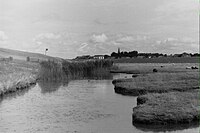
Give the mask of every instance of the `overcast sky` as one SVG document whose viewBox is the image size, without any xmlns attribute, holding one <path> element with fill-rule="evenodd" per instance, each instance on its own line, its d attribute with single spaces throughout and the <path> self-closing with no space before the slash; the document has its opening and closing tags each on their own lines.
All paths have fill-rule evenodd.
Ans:
<svg viewBox="0 0 200 133">
<path fill-rule="evenodd" d="M 137 50 L 140 52 L 159 52 L 166 53 L 199 52 L 199 5 L 198 0 L 0 0 L 0 47 L 20 50 L 41 53 L 47 48 L 49 48 L 48 55 L 66 58 L 72 58 L 78 55 L 97 54 L 109 54 L 114 51 L 119 47 L 123 50 Z"/>
</svg>

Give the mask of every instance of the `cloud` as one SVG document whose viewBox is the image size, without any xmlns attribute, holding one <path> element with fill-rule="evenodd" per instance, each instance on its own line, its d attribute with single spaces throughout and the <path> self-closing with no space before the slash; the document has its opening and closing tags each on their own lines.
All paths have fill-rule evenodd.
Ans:
<svg viewBox="0 0 200 133">
<path fill-rule="evenodd" d="M 8 40 L 8 36 L 6 35 L 4 31 L 0 31 L 0 41 L 3 41 Z"/>
<path fill-rule="evenodd" d="M 169 0 L 162 5 L 157 8 L 156 9 L 157 12 L 161 14 L 159 15 L 164 15 L 162 14 L 169 15 L 184 15 L 184 13 L 193 12 L 194 12 L 198 11 L 199 7 L 199 4 L 197 0 L 192 0 L 194 1 L 188 0 Z"/>
<path fill-rule="evenodd" d="M 78 43 L 76 40 L 72 39 L 69 39 L 73 37 L 71 33 L 61 32 L 53 33 L 55 32 L 50 32 L 48 33 L 41 33 L 35 36 L 32 40 L 32 42 L 35 47 L 35 52 L 42 53 L 44 53 L 44 51 L 47 47 L 49 49 L 48 51 L 48 55 L 55 56 L 57 56 L 65 58 L 71 58 L 75 57 L 77 51 L 78 45 L 77 47 Z M 69 36 L 70 33 L 70 38 Z"/>
<path fill-rule="evenodd" d="M 83 52 L 87 52 L 88 48 L 87 46 L 89 45 L 86 43 L 82 43 L 78 49 L 78 51 Z"/>
<path fill-rule="evenodd" d="M 120 38 L 116 41 L 119 42 L 131 42 L 135 40 L 132 36 L 126 36 L 121 38 Z"/>
<path fill-rule="evenodd" d="M 200 51 L 199 50 L 198 41 L 195 41 L 194 39 L 186 37 L 180 38 L 170 38 L 172 37 L 165 39 L 161 40 L 157 40 L 155 45 L 154 46 L 156 51 L 167 53 L 175 53 L 190 52 L 192 53 Z"/>
<path fill-rule="evenodd" d="M 61 36 L 59 34 L 49 33 L 42 33 L 38 35 L 34 38 L 37 40 L 38 38 L 39 40 L 42 39 L 59 39 Z"/>
<path fill-rule="evenodd" d="M 198 21 L 199 15 L 199 5 L 198 0 L 168 0 L 166 1 L 162 1 L 162 4 L 161 4 L 154 9 L 154 17 L 151 18 L 150 21 L 147 21 L 148 24 L 151 25 L 151 30 L 149 30 L 152 36 L 153 35 L 158 36 L 163 38 L 166 37 L 170 36 L 178 38 L 178 37 L 182 37 L 186 36 L 194 38 L 198 38 L 199 28 L 199 19 Z"/>
<path fill-rule="evenodd" d="M 134 35 L 130 36 L 132 35 L 127 36 L 123 36 L 122 34 L 122 38 L 120 35 L 119 38 L 115 41 L 119 43 L 132 42 L 141 41 L 145 41 L 149 39 L 151 38 L 149 37 L 144 35 L 143 37 L 142 35 L 132 36 Z"/>
<path fill-rule="evenodd" d="M 94 34 L 92 35 L 91 40 L 92 42 L 97 43 L 105 43 L 108 39 L 108 38 L 104 33 L 99 35 Z"/>
</svg>

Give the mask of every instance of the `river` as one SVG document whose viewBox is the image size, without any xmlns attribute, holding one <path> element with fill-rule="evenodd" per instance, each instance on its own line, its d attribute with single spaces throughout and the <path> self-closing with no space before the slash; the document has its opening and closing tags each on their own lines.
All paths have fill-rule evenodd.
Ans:
<svg viewBox="0 0 200 133">
<path fill-rule="evenodd" d="M 184 125 L 165 127 L 139 126 L 132 126 L 132 108 L 137 105 L 136 98 L 138 97 L 123 96 L 115 93 L 112 84 L 112 79 L 107 79 L 105 80 L 74 80 L 67 82 L 39 82 L 34 87 L 12 94 L 6 96 L 0 100 L 0 132 L 3 133 L 51 133 L 142 133 L 146 132 L 150 133 L 154 132 L 185 133 L 196 133 L 200 131 L 197 125 Z M 113 79 L 128 76 L 122 74 L 114 75 Z"/>
</svg>

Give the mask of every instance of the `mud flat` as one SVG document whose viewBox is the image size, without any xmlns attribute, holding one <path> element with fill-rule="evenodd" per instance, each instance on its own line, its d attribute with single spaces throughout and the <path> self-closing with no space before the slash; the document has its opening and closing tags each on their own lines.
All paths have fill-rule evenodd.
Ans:
<svg viewBox="0 0 200 133">
<path fill-rule="evenodd" d="M 199 117 L 200 119 L 199 112 L 199 110 L 200 112 L 198 100 L 199 102 L 199 90 L 192 90 L 194 91 L 186 92 L 172 92 L 160 94 L 157 93 L 144 95 L 137 98 L 137 104 L 138 104 L 133 110 L 132 118 L 133 124 L 165 124 L 163 125 L 170 124 L 190 123 L 194 122 L 198 123 Z"/>
</svg>

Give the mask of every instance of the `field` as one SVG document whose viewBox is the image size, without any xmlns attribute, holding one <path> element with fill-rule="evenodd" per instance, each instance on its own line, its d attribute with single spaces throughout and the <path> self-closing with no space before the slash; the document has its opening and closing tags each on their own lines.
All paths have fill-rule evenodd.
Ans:
<svg viewBox="0 0 200 133">
<path fill-rule="evenodd" d="M 199 103 L 198 105 L 199 97 L 199 69 L 187 69 L 193 66 L 199 67 L 197 63 L 188 63 L 164 64 L 158 63 L 156 64 L 152 63 L 136 64 L 130 63 L 132 64 L 116 64 L 115 72 L 132 73 L 132 78 L 117 79 L 113 81 L 115 92 L 124 95 L 134 96 L 138 96 L 137 101 L 138 106 L 133 108 L 133 124 L 170 124 L 198 122 L 199 118 L 198 114 L 199 108 Z M 153 72 L 153 68 L 157 70 L 157 72 Z"/>
<path fill-rule="evenodd" d="M 4 61 L 1 61 L 0 64 L 0 95 L 3 95 L 10 92 L 15 92 L 15 91 L 23 89 L 28 87 L 36 83 L 37 74 L 38 72 L 39 64 L 35 63 L 31 63 L 23 61 L 12 61 L 8 62 Z"/>
<path fill-rule="evenodd" d="M 40 53 L 34 53 L 21 51 L 8 49 L 2 48 L 0 48 L 0 61 L 3 58 L 7 58 L 11 57 L 15 60 L 21 60 L 26 61 L 28 56 L 29 57 L 32 59 L 33 57 L 36 60 L 44 61 L 51 60 L 55 60 L 60 61 L 63 59 L 54 57 L 44 55 L 42 52 L 42 54 Z"/>
<path fill-rule="evenodd" d="M 162 57 L 158 58 L 125 58 L 115 59 L 114 62 L 117 63 L 198 63 L 199 61 L 199 57 Z"/>
</svg>

